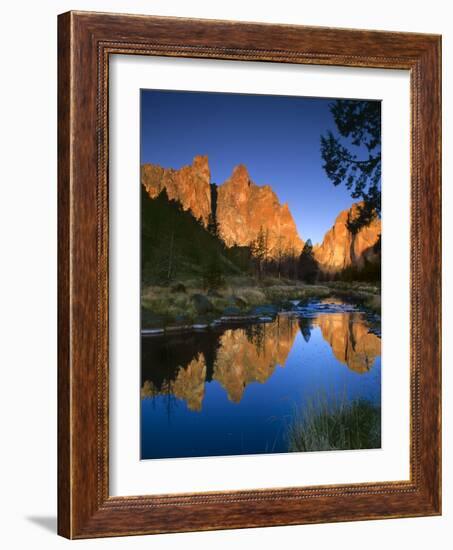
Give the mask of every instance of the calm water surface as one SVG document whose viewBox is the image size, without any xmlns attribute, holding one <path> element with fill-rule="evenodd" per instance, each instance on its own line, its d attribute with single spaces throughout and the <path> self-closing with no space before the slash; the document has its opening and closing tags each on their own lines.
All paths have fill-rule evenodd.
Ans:
<svg viewBox="0 0 453 550">
<path fill-rule="evenodd" d="M 208 331 L 166 336 L 142 336 L 141 437 L 141 459 L 288 452 L 287 432 L 296 410 L 302 411 L 306 405 L 320 399 L 352 400 L 359 398 L 380 406 L 381 394 L 381 348 L 379 319 L 365 314 L 346 304 L 319 302 L 298 307 L 290 314 L 279 314 L 273 321 L 244 326 L 219 327 Z"/>
</svg>

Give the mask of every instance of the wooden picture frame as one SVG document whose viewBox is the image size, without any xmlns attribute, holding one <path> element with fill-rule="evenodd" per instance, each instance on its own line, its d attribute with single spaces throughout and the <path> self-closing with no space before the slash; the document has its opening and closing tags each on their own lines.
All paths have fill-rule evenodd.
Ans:
<svg viewBox="0 0 453 550">
<path fill-rule="evenodd" d="M 60 14 L 58 24 L 58 209 L 59 299 L 58 322 L 58 533 L 69 538 L 82 538 L 142 534 L 436 515 L 441 513 L 441 202 L 441 38 L 436 35 L 324 28 L 81 12 Z M 116 497 L 109 496 L 109 439 L 108 242 L 108 104 L 109 58 L 111 54 L 205 58 L 410 70 L 411 104 L 411 333 L 410 398 L 411 408 L 410 481 L 359 484 L 148 496 Z"/>
</svg>

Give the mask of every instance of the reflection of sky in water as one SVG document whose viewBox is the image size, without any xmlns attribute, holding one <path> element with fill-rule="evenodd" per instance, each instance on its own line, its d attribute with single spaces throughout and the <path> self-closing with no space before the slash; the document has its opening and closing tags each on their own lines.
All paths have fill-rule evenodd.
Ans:
<svg viewBox="0 0 453 550">
<path fill-rule="evenodd" d="M 216 365 L 212 381 L 199 385 L 197 403 L 168 394 L 162 395 L 156 392 L 155 396 L 141 399 L 142 458 L 154 458 L 287 452 L 285 433 L 296 408 L 303 408 L 304 402 L 328 395 L 350 399 L 363 398 L 380 405 L 381 393 L 381 358 L 376 356 L 380 351 L 380 339 L 368 333 L 368 328 L 360 317 L 347 314 L 326 315 L 314 320 L 308 342 L 303 336 L 297 320 L 283 319 L 290 327 L 291 334 L 285 333 L 287 349 L 280 355 L 280 364 L 269 367 L 267 380 L 243 382 L 243 370 L 239 374 L 241 388 L 234 387 L 235 381 L 216 376 Z M 261 351 L 261 358 L 275 363 L 275 355 L 271 353 L 276 345 L 272 341 L 272 349 L 264 347 Z M 356 370 L 368 360 L 370 371 L 356 372 L 345 364 L 346 359 Z M 232 363 L 226 375 L 234 377 L 235 367 L 240 370 L 242 365 Z M 359 363 L 353 353 L 360 352 Z M 203 379 L 206 369 L 202 366 Z M 221 353 L 216 355 L 220 363 Z M 270 334 L 275 336 L 270 326 Z"/>
</svg>

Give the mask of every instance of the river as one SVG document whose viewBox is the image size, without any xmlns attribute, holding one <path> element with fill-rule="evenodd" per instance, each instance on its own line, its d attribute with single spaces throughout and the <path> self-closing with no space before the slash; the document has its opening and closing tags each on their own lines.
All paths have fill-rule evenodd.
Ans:
<svg viewBox="0 0 453 550">
<path fill-rule="evenodd" d="M 298 412 L 318 399 L 350 401 L 360 399 L 380 407 L 381 393 L 381 360 L 380 319 L 352 305 L 332 300 L 305 304 L 295 303 L 293 311 L 278 314 L 272 321 L 242 325 L 218 326 L 205 331 L 166 335 L 142 336 L 141 425 L 141 459 L 210 456 L 289 452 L 288 429 Z"/>
</svg>

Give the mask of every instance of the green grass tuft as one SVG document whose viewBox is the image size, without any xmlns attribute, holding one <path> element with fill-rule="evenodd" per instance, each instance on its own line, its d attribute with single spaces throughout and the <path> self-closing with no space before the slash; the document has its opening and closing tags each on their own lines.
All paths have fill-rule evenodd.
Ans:
<svg viewBox="0 0 453 550">
<path fill-rule="evenodd" d="M 309 402 L 302 412 L 298 411 L 289 427 L 288 434 L 289 450 L 298 452 L 340 450 L 367 449 L 381 448 L 381 409 L 364 400 L 356 400 L 348 403 L 344 400 L 338 402 L 330 403 L 325 399 L 319 399 L 318 403 Z"/>
</svg>

